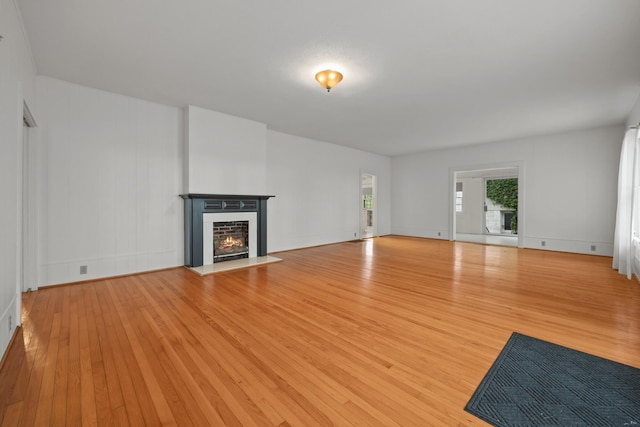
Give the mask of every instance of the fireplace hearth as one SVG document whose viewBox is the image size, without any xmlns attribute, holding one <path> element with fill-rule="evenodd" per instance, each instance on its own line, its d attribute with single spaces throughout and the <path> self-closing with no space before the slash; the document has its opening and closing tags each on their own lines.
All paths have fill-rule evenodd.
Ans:
<svg viewBox="0 0 640 427">
<path fill-rule="evenodd" d="M 267 255 L 267 200 L 275 196 L 260 195 L 256 196 L 236 195 L 191 194 L 180 195 L 184 199 L 185 219 L 185 265 L 189 267 L 198 267 L 223 261 L 244 258 L 262 257 Z M 215 227 L 220 223 L 225 224 L 221 230 L 225 232 L 224 237 L 216 236 Z M 238 222 L 242 231 L 231 232 L 229 223 L 233 223 L 235 228 Z"/>
</svg>

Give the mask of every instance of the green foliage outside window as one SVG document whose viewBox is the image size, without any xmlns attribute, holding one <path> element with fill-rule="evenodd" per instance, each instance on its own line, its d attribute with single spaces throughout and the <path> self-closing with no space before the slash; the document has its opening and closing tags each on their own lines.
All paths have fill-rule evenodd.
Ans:
<svg viewBox="0 0 640 427">
<path fill-rule="evenodd" d="M 518 178 L 510 178 L 508 179 L 497 179 L 487 180 L 486 187 L 486 196 L 494 202 L 503 206 L 506 208 L 514 209 L 514 214 L 511 221 L 511 229 L 513 233 L 517 233 L 517 220 L 518 198 Z"/>
<path fill-rule="evenodd" d="M 369 209 L 369 210 L 373 209 L 373 196 L 371 195 L 364 195 L 364 209 Z"/>
</svg>

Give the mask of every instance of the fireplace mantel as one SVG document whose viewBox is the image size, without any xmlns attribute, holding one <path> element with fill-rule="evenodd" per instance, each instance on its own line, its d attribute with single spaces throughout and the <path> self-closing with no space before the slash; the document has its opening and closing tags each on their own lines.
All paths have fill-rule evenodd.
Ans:
<svg viewBox="0 0 640 427">
<path fill-rule="evenodd" d="M 257 256 L 267 256 L 267 200 L 276 196 L 270 195 L 232 195 L 210 194 L 198 194 L 190 193 L 181 195 L 184 200 L 185 256 L 185 265 L 189 267 L 198 267 L 203 265 L 203 214 L 208 213 L 239 212 L 257 212 Z"/>
<path fill-rule="evenodd" d="M 244 199 L 249 200 L 266 200 L 270 198 L 274 198 L 274 195 L 233 195 L 225 194 L 227 195 L 215 194 L 205 194 L 190 193 L 179 195 L 184 199 L 204 199 L 227 200 L 240 200 Z"/>
</svg>

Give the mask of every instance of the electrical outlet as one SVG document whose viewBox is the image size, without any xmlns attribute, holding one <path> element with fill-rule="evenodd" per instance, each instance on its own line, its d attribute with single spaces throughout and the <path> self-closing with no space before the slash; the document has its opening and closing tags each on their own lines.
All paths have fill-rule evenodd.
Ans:
<svg viewBox="0 0 640 427">
<path fill-rule="evenodd" d="M 541 246 L 544 247 L 546 246 L 546 241 L 542 240 L 544 241 L 541 241 Z"/>
<path fill-rule="evenodd" d="M 82 265 L 84 266 L 80 266 L 80 274 L 87 274 L 88 269 L 87 266 L 88 265 Z"/>
<path fill-rule="evenodd" d="M 354 237 L 357 237 L 357 233 L 354 233 Z"/>
<path fill-rule="evenodd" d="M 441 236 L 441 232 L 439 232 L 438 231 L 437 236 Z"/>
<path fill-rule="evenodd" d="M 591 245 L 591 251 L 596 251 L 596 245 Z"/>
</svg>

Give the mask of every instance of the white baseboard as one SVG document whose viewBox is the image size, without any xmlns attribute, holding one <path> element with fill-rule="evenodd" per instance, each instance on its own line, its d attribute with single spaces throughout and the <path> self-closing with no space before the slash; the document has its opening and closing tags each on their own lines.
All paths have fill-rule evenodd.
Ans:
<svg viewBox="0 0 640 427">
<path fill-rule="evenodd" d="M 44 265 L 42 269 L 43 273 L 40 287 L 52 285 L 104 278 L 174 267 L 184 264 L 183 250 L 181 249 L 127 255 L 96 258 L 79 259 L 65 262 L 51 263 Z M 86 266 L 86 274 L 81 274 L 82 266 Z"/>
<path fill-rule="evenodd" d="M 414 237 L 418 237 L 438 239 L 449 240 L 448 227 L 445 229 L 433 229 L 413 227 L 399 226 L 392 226 L 392 230 L 391 234 L 396 235 Z"/>
<path fill-rule="evenodd" d="M 584 241 L 580 240 L 555 239 L 551 238 L 526 236 L 524 242 L 524 247 L 527 248 L 554 251 L 575 253 L 595 255 L 606 256 L 613 256 L 613 243 L 607 242 Z"/>
<path fill-rule="evenodd" d="M 603 242 L 576 240 L 558 239 L 544 237 L 528 236 L 524 236 L 524 248 L 539 249 L 544 250 L 585 254 L 607 256 L 613 256 L 613 243 L 609 242 Z M 449 239 L 447 230 L 439 230 L 414 227 L 392 226 L 392 234 L 397 235 L 438 239 Z"/>
<path fill-rule="evenodd" d="M 4 356 L 9 344 L 17 327 L 20 323 L 20 317 L 16 318 L 18 298 L 18 294 L 15 294 L 13 299 L 0 316 L 0 361 Z"/>
</svg>

